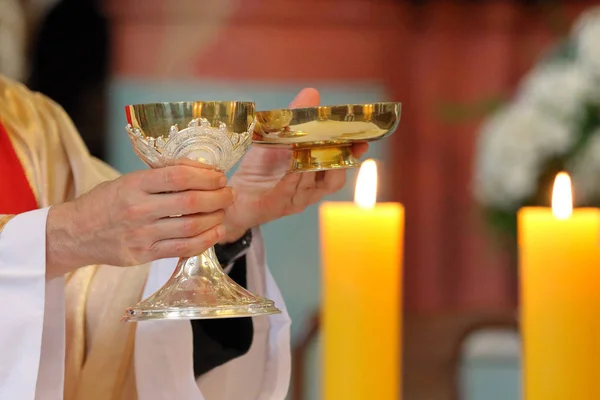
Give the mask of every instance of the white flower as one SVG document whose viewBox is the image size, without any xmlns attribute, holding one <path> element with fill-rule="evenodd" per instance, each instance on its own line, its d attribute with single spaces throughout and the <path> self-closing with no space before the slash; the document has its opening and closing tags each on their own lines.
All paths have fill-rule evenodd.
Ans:
<svg viewBox="0 0 600 400">
<path fill-rule="evenodd" d="M 482 204 L 507 210 L 511 210 L 537 191 L 537 181 L 545 162 L 552 156 L 563 154 L 571 148 L 575 139 L 575 133 L 568 124 L 547 114 L 525 102 L 515 102 L 492 117 L 483 127 L 479 143 L 475 169 L 475 196 Z"/>
<path fill-rule="evenodd" d="M 571 164 L 569 169 L 571 173 L 573 182 L 575 202 L 589 204 L 600 199 L 600 129 L 597 129 L 591 136 L 587 145 Z"/>
<path fill-rule="evenodd" d="M 571 61 L 557 61 L 541 65 L 532 71 L 522 82 L 516 100 L 484 124 L 481 134 L 475 169 L 475 195 L 482 204 L 511 212 L 537 191 L 538 179 L 550 158 L 564 156 L 572 147 L 579 136 L 582 119 L 590 102 L 600 104 L 600 6 L 583 15 L 574 28 L 573 35 L 578 57 Z M 587 203 L 600 198 L 600 128 L 590 139 L 589 144 L 569 166 L 576 189 L 574 199 Z"/>
<path fill-rule="evenodd" d="M 545 64 L 533 70 L 522 82 L 517 97 L 518 101 L 526 102 L 537 108 L 542 112 L 553 115 L 568 122 L 580 120 L 585 110 L 584 105 L 594 97 L 594 87 L 590 85 L 590 78 L 586 70 L 578 64 L 570 62 Z"/>
<path fill-rule="evenodd" d="M 590 74 L 594 76 L 597 84 L 600 83 L 600 7 L 595 7 L 583 14 L 574 26 L 573 33 L 577 50 L 577 56 L 578 60 L 581 64 Z"/>
</svg>

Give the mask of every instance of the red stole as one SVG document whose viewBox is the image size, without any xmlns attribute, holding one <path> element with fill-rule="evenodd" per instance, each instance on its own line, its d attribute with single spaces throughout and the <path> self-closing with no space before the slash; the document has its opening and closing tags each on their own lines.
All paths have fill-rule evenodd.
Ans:
<svg viewBox="0 0 600 400">
<path fill-rule="evenodd" d="M 17 214 L 37 209 L 38 205 L 36 199 L 29 183 L 22 165 L 13 147 L 7 132 L 0 121 L 0 214 Z"/>
</svg>

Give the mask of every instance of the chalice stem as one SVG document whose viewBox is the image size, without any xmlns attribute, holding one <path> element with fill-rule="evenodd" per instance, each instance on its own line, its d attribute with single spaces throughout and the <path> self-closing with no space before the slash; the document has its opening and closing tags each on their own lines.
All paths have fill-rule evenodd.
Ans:
<svg viewBox="0 0 600 400">
<path fill-rule="evenodd" d="M 191 279 L 196 280 L 200 279 L 208 285 L 216 285 L 225 280 L 233 285 L 222 285 L 223 295 L 233 301 L 239 296 L 252 296 L 250 292 L 239 286 L 225 273 L 217 257 L 213 246 L 200 255 L 187 258 L 180 258 L 173 274 L 168 283 Z"/>
<path fill-rule="evenodd" d="M 187 258 L 180 258 L 174 272 L 166 283 L 156 292 L 135 306 L 127 310 L 124 319 L 128 321 L 136 321 L 158 319 L 193 319 L 242 317 L 280 313 L 272 301 L 255 295 L 233 281 L 222 269 L 215 253 L 214 246 L 200 255 Z"/>
<path fill-rule="evenodd" d="M 222 277 L 224 272 L 216 256 L 214 248 L 213 246 L 197 257 L 180 258 L 172 278 L 184 277 L 189 278 L 196 276 L 203 276 L 207 277 L 214 276 Z"/>
</svg>

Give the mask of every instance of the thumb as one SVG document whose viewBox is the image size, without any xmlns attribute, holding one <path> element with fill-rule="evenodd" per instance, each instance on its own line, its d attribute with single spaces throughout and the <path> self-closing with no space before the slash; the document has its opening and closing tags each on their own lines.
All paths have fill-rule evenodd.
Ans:
<svg viewBox="0 0 600 400">
<path fill-rule="evenodd" d="M 320 102 L 320 94 L 316 89 L 312 88 L 305 88 L 299 92 L 299 93 L 295 98 L 290 104 L 290 108 L 300 108 L 307 107 L 318 106 Z"/>
</svg>

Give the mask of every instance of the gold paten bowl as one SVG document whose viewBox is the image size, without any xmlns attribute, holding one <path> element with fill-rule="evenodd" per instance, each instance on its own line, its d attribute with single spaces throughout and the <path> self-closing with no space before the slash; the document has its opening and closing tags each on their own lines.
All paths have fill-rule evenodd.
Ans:
<svg viewBox="0 0 600 400">
<path fill-rule="evenodd" d="M 401 113 L 401 104 L 393 102 L 381 102 L 364 104 L 327 105 L 323 106 L 291 109 L 279 109 L 256 112 L 257 123 L 254 130 L 253 145 L 287 147 L 293 152 L 291 171 L 302 172 L 357 167 L 361 163 L 352 155 L 351 148 L 352 143 L 380 140 L 392 134 L 399 124 Z"/>
</svg>

